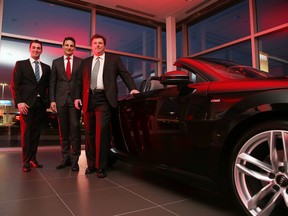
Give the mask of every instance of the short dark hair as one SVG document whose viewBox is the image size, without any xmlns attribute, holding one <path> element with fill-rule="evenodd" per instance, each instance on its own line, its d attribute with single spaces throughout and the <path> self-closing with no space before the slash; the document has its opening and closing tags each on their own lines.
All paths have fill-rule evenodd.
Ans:
<svg viewBox="0 0 288 216">
<path fill-rule="evenodd" d="M 36 39 L 34 41 L 33 39 L 30 43 L 29 48 L 31 48 L 32 44 L 32 43 L 36 43 L 40 44 L 41 48 L 41 51 L 43 49 L 43 45 L 42 42 Z"/>
<path fill-rule="evenodd" d="M 93 39 L 100 38 L 102 38 L 104 42 L 104 45 L 106 45 L 106 38 L 102 35 L 98 34 L 94 34 L 91 39 L 91 44 L 93 40 Z"/>
<path fill-rule="evenodd" d="M 65 42 L 65 41 L 69 40 L 73 41 L 74 45 L 75 46 L 76 46 L 76 42 L 74 38 L 72 37 L 65 37 L 63 41 L 63 46 Z"/>
</svg>

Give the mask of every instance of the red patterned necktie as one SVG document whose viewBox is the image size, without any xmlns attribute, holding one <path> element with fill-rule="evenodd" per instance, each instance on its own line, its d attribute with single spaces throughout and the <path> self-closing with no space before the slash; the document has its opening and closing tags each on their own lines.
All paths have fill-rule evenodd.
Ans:
<svg viewBox="0 0 288 216">
<path fill-rule="evenodd" d="M 71 68 L 70 57 L 65 58 L 67 59 L 66 72 L 68 80 L 70 80 L 71 72 Z"/>
</svg>

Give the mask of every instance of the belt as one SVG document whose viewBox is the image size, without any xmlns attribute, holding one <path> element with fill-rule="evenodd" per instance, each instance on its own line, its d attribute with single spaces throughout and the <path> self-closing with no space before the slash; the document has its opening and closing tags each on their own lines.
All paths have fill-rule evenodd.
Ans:
<svg viewBox="0 0 288 216">
<path fill-rule="evenodd" d="M 92 94 L 103 93 L 106 91 L 103 89 L 94 89 L 92 90 L 91 88 L 89 92 Z"/>
</svg>

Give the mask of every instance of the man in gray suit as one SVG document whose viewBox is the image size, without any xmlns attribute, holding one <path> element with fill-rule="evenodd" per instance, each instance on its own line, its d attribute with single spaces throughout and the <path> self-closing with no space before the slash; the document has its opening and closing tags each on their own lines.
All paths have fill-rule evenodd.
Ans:
<svg viewBox="0 0 288 216">
<path fill-rule="evenodd" d="M 132 77 L 125 67 L 118 55 L 105 52 L 106 46 L 106 38 L 96 33 L 91 39 L 91 45 L 93 56 L 87 58 L 82 61 L 79 77 L 75 90 L 76 94 L 75 107 L 80 110 L 80 108 L 83 104 L 84 126 L 86 137 L 85 150 L 88 168 L 85 170 L 85 174 L 89 174 L 97 172 L 97 177 L 101 178 L 105 178 L 107 175 L 106 169 L 108 164 L 108 154 L 110 147 L 110 142 L 111 138 L 110 133 L 110 126 L 112 115 L 118 105 L 118 95 L 117 76 L 121 77 L 132 95 L 140 92 L 136 89 L 136 85 Z"/>
<path fill-rule="evenodd" d="M 40 57 L 43 50 L 42 42 L 38 40 L 32 40 L 29 47 L 30 58 L 22 61 L 17 61 L 15 65 L 12 77 L 11 86 L 12 96 L 17 107 L 20 113 L 21 140 L 22 152 L 23 172 L 31 172 L 31 167 L 42 168 L 42 164 L 38 163 L 36 156 L 42 127 L 45 117 L 46 108 L 49 106 L 48 97 L 48 92 L 49 80 L 51 72 L 50 66 L 40 61 Z"/>
<path fill-rule="evenodd" d="M 61 169 L 72 165 L 71 170 L 74 171 L 78 171 L 79 167 L 78 162 L 81 151 L 81 136 L 80 123 L 81 111 L 74 107 L 75 93 L 74 94 L 76 77 L 78 76 L 80 64 L 82 59 L 77 57 L 73 55 L 76 47 L 76 43 L 74 37 L 66 37 L 63 42 L 63 46 L 64 56 L 63 56 L 52 61 L 52 70 L 50 80 L 49 92 L 50 100 L 50 106 L 51 110 L 58 113 L 59 133 L 60 140 L 62 153 L 62 160 L 60 164 L 56 166 L 56 169 Z"/>
</svg>

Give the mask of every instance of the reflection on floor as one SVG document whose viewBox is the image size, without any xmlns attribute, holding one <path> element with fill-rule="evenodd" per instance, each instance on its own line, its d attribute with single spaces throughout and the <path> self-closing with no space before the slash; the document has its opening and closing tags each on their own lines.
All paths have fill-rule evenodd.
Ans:
<svg viewBox="0 0 288 216">
<path fill-rule="evenodd" d="M 137 167 L 118 161 L 113 168 L 108 170 L 108 177 L 104 179 L 100 179 L 94 174 L 85 176 L 84 172 L 86 168 L 86 160 L 84 151 L 83 150 L 79 162 L 80 168 L 80 172 L 73 172 L 68 168 L 56 171 L 55 167 L 60 161 L 60 147 L 56 146 L 41 146 L 38 152 L 38 160 L 45 165 L 42 169 L 35 169 L 34 167 L 30 173 L 23 173 L 21 170 L 21 148 L 0 148 L 0 216 L 7 216 L 96 216 L 170 216 L 174 215 L 189 216 L 235 216 L 240 215 L 234 205 L 229 198 L 205 191 L 199 190 L 188 186 L 163 176 L 152 174 Z"/>
</svg>

